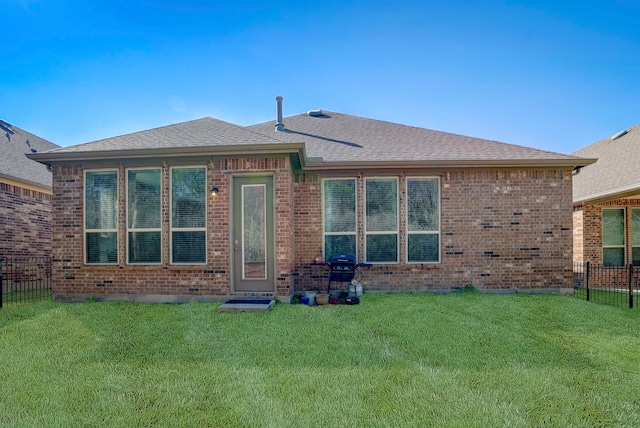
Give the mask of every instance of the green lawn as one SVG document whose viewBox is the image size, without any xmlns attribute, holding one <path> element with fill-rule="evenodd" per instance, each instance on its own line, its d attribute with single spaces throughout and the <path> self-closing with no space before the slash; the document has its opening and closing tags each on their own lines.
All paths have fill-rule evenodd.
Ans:
<svg viewBox="0 0 640 428">
<path fill-rule="evenodd" d="M 465 292 L 446 295 L 420 294 L 365 294 L 361 305 L 311 307 L 278 304 L 268 313 L 217 313 L 217 304 L 195 303 L 180 305 L 87 302 L 74 304 L 41 303 L 8 306 L 0 310 L 0 426 L 247 426 L 281 427 L 364 426 L 420 427 L 431 426 L 585 426 L 589 427 L 640 426 L 640 313 L 561 296 L 539 295 L 488 295 Z"/>
</svg>

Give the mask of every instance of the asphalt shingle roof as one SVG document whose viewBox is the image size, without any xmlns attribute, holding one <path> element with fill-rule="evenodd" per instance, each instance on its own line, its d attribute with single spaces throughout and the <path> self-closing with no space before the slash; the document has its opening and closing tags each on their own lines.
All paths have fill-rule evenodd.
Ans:
<svg viewBox="0 0 640 428">
<path fill-rule="evenodd" d="M 375 161 L 448 161 L 462 160 L 467 161 L 514 160 L 560 160 L 581 162 L 578 158 L 552 152 L 477 138 L 339 113 L 323 110 L 324 115 L 319 117 L 302 114 L 282 119 L 286 129 L 281 132 L 274 132 L 275 125 L 274 121 L 248 126 L 248 129 L 288 142 L 305 142 L 307 156 L 322 158 L 324 162 Z"/>
<path fill-rule="evenodd" d="M 586 164 L 584 160 L 576 157 L 520 146 L 388 122 L 328 111 L 324 111 L 320 117 L 301 114 L 284 118 L 284 131 L 275 132 L 275 121 L 243 127 L 209 117 L 58 149 L 41 156 L 33 156 L 39 160 L 53 160 L 73 157 L 78 159 L 108 152 L 113 152 L 122 157 L 127 157 L 127 151 L 138 151 L 136 155 L 148 150 L 166 150 L 165 155 L 173 150 L 200 148 L 227 150 L 231 146 L 240 147 L 246 144 L 248 154 L 258 146 L 276 149 L 278 145 L 304 145 L 307 165 L 336 167 L 343 164 L 347 166 L 352 162 L 386 164 L 416 162 L 466 162 L 475 166 L 502 164 L 548 164 L 556 161 L 564 166 Z"/>
<path fill-rule="evenodd" d="M 227 145 L 233 145 L 276 144 L 280 142 L 237 125 L 209 117 L 203 118 L 160 127 L 62 148 L 54 151 L 53 153 L 76 153 L 100 151 L 117 151 L 172 148 L 207 147 Z"/>
<path fill-rule="evenodd" d="M 32 149 L 38 152 L 45 152 L 59 147 L 59 146 L 9 123 L 0 119 L 0 175 L 20 181 L 47 187 L 51 188 L 51 174 L 44 165 L 29 159 L 24 154 L 33 153 Z"/>
<path fill-rule="evenodd" d="M 597 162 L 581 169 L 580 173 L 573 177 L 573 202 L 604 198 L 640 191 L 640 123 L 626 130 L 627 133 L 614 139 L 610 136 L 572 153 L 572 155 L 583 157 L 598 158 Z"/>
</svg>

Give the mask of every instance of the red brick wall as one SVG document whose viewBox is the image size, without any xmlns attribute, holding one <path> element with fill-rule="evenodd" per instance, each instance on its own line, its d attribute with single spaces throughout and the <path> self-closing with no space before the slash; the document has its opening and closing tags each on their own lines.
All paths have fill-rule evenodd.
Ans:
<svg viewBox="0 0 640 428">
<path fill-rule="evenodd" d="M 327 284 L 327 269 L 310 265 L 315 258 L 322 255 L 322 219 L 321 176 L 314 174 L 292 174 L 288 158 L 284 157 L 246 158 L 211 161 L 208 165 L 208 185 L 219 187 L 219 194 L 215 200 L 210 200 L 208 210 L 208 258 L 206 266 L 173 266 L 169 264 L 168 164 L 163 164 L 163 266 L 130 266 L 126 264 L 125 193 L 124 166 L 120 165 L 120 193 L 119 266 L 85 266 L 83 262 L 83 170 L 77 165 L 56 167 L 54 172 L 53 233 L 53 284 L 55 297 L 62 300 L 84 297 L 116 295 L 120 298 L 148 296 L 186 296 L 199 299 L 229 296 L 231 279 L 229 187 L 232 175 L 238 173 L 269 172 L 274 174 L 276 194 L 276 295 L 284 299 L 293 292 L 313 288 L 324 289 Z M 454 170 L 436 173 L 441 179 L 441 264 L 383 264 L 365 271 L 364 286 L 366 290 L 395 291 L 438 291 L 471 285 L 484 290 L 568 290 L 572 288 L 572 226 L 571 171 L 541 170 Z M 400 259 L 404 261 L 405 198 L 403 192 L 407 174 L 398 171 L 400 195 Z M 360 254 L 364 253 L 363 202 L 361 190 L 358 202 L 359 210 L 358 244 Z M 365 173 L 357 172 L 358 186 L 362 191 Z M 422 176 L 435 176 L 432 171 Z"/>
<path fill-rule="evenodd" d="M 616 200 L 582 205 L 583 215 L 583 231 L 582 235 L 583 245 L 583 262 L 589 261 L 594 264 L 602 264 L 602 210 L 606 208 L 626 208 L 625 223 L 625 241 L 627 244 L 625 258 L 628 264 L 631 259 L 631 247 L 629 244 L 631 241 L 631 208 L 640 208 L 640 199 L 620 199 Z"/>
<path fill-rule="evenodd" d="M 571 171 L 542 170 L 538 171 L 520 170 L 457 170 L 441 173 L 441 258 L 440 264 L 383 264 L 364 271 L 363 287 L 368 290 L 391 291 L 415 291 L 444 290 L 471 285 L 482 290 L 570 290 L 572 286 L 572 214 Z M 321 199 L 321 184 L 319 178 L 297 178 L 295 185 L 296 215 L 296 291 L 326 288 L 326 268 L 308 266 L 310 262 L 322 252 Z M 359 193 L 359 229 L 358 233 L 359 253 L 363 254 L 362 190 L 364 173 L 358 175 Z M 405 212 L 404 193 L 400 194 L 401 237 L 400 260 L 406 259 L 404 246 Z M 401 171 L 399 188 L 404 190 L 406 174 Z"/>
<path fill-rule="evenodd" d="M 158 165 L 162 167 L 163 204 L 162 209 L 163 264 L 159 266 L 132 266 L 126 264 L 126 219 L 125 167 L 121 165 L 114 166 L 119 170 L 119 215 L 118 242 L 119 258 L 117 266 L 88 266 L 84 264 L 83 245 L 83 170 L 79 165 L 59 166 L 54 169 L 53 187 L 55 197 L 53 203 L 53 290 L 56 300 L 69 300 L 85 298 L 90 296 L 128 298 L 139 300 L 172 300 L 171 295 L 197 299 L 221 299 L 231 295 L 230 248 L 230 193 L 231 175 L 237 173 L 258 173 L 273 174 L 276 191 L 276 295 L 284 299 L 291 294 L 292 287 L 293 239 L 292 222 L 293 214 L 291 170 L 288 157 L 261 158 L 241 158 L 210 161 L 207 165 L 208 188 L 215 186 L 219 189 L 218 197 L 208 199 L 208 260 L 205 266 L 178 266 L 169 264 L 169 174 L 170 166 L 166 162 Z"/>
<path fill-rule="evenodd" d="M 47 257 L 51 255 L 51 195 L 41 192 L 5 183 L 0 183 L 0 256 L 16 256 Z"/>
<path fill-rule="evenodd" d="M 582 263 L 584 258 L 584 250 L 583 227 L 584 222 L 583 217 L 583 211 L 582 206 L 577 206 L 579 207 L 574 207 L 573 218 L 573 259 L 574 263 Z"/>
</svg>

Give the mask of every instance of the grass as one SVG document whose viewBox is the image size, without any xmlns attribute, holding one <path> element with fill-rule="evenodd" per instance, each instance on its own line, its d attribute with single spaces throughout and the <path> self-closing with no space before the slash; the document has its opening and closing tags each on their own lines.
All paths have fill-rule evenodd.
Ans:
<svg viewBox="0 0 640 428">
<path fill-rule="evenodd" d="M 452 426 L 475 427 L 498 426 L 640 426 L 640 340 L 638 312 L 591 304 L 574 298 L 545 295 L 488 295 L 465 292 L 446 295 L 419 294 L 365 295 L 360 305 L 314 307 L 278 304 L 268 313 L 217 313 L 217 304 L 152 305 L 121 302 L 61 304 L 49 302 L 10 306 L 0 310 L 0 426 L 210 426 L 249 427 L 384 426 L 395 427 Z"/>
</svg>

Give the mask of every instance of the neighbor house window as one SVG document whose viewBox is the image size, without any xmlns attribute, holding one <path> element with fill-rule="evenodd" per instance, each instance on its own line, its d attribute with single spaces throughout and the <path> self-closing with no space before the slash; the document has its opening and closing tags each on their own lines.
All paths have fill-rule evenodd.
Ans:
<svg viewBox="0 0 640 428">
<path fill-rule="evenodd" d="M 85 263 L 90 264 L 118 264 L 118 244 L 117 239 L 118 173 L 115 169 L 108 171 L 85 171 Z"/>
<path fill-rule="evenodd" d="M 179 264 L 202 264 L 206 262 L 206 167 L 186 167 L 184 168 L 171 168 L 171 262 Z"/>
<path fill-rule="evenodd" d="M 625 247 L 624 209 L 603 209 L 602 214 L 602 232 L 603 254 L 603 265 L 614 266 L 624 265 L 625 261 L 624 251 Z"/>
<path fill-rule="evenodd" d="M 631 215 L 632 239 L 632 264 L 637 266 L 640 265 L 640 209 L 634 207 L 631 211 Z"/>
<path fill-rule="evenodd" d="M 365 182 L 365 241 L 366 261 L 373 263 L 398 263 L 398 178 L 367 178 Z"/>
<path fill-rule="evenodd" d="M 323 223 L 324 239 L 324 253 L 327 260 L 334 254 L 351 254 L 357 257 L 356 250 L 356 232 L 357 228 L 356 215 L 356 180 L 352 178 L 346 179 L 327 179 L 323 180 L 323 209 L 324 219 Z"/>
<path fill-rule="evenodd" d="M 128 169 L 127 174 L 127 223 L 128 245 L 128 262 L 132 264 L 140 264 L 161 263 L 161 169 Z"/>
<path fill-rule="evenodd" d="M 420 263 L 439 262 L 440 258 L 440 184 L 438 178 L 408 178 L 406 183 L 407 189 L 407 261 L 411 263 Z"/>
</svg>

